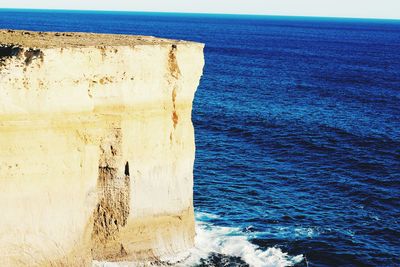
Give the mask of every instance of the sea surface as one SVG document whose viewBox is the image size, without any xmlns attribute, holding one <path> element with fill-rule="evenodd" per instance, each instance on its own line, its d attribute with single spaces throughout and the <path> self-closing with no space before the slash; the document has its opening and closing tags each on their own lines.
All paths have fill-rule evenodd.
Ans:
<svg viewBox="0 0 400 267">
<path fill-rule="evenodd" d="M 30 11 L 0 10 L 0 28 L 52 31 L 76 31 L 148 35 L 205 42 L 206 67 L 194 102 L 193 119 L 196 132 L 195 191 L 194 196 L 197 224 L 197 243 L 191 257 L 179 265 L 184 266 L 400 266 L 400 21 L 216 15 L 96 12 Z"/>
</svg>

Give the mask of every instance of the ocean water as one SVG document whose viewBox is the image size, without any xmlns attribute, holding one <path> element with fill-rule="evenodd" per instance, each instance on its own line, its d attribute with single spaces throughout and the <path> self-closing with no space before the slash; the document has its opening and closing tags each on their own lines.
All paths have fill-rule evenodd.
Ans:
<svg viewBox="0 0 400 267">
<path fill-rule="evenodd" d="M 195 178 L 194 199 L 196 209 L 197 231 L 196 247 L 186 261 L 176 264 L 180 266 L 400 266 L 400 21 L 390 21 L 308 18 L 179 14 L 97 12 L 30 11 L 0 10 L 0 28 L 60 31 L 78 31 L 135 34 L 199 41 L 205 43 L 206 64 L 200 87 L 196 94 L 193 113 L 197 147 L 194 174 Z"/>
</svg>

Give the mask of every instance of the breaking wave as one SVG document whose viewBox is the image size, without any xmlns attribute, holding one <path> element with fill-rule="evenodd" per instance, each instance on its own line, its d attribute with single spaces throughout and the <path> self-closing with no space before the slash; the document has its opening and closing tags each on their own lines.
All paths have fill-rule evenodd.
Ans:
<svg viewBox="0 0 400 267">
<path fill-rule="evenodd" d="M 207 266 L 223 266 L 227 264 L 248 265 L 255 267 L 271 267 L 292 266 L 303 261 L 303 255 L 291 256 L 284 252 L 279 248 L 273 247 L 263 250 L 249 241 L 251 236 L 238 228 L 217 226 L 208 221 L 217 217 L 214 215 L 200 212 L 196 212 L 196 234 L 195 247 L 190 252 L 190 256 L 184 261 L 176 265 L 179 266 L 196 266 L 200 265 Z"/>
</svg>

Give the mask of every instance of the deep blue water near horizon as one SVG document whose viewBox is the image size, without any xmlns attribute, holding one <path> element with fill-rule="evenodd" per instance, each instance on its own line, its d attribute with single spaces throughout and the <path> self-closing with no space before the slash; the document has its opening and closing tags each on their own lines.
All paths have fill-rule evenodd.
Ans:
<svg viewBox="0 0 400 267">
<path fill-rule="evenodd" d="M 196 132 L 195 191 L 194 200 L 197 214 L 206 214 L 206 221 L 216 227 L 235 228 L 262 252 L 274 246 L 293 256 L 301 254 L 307 259 L 293 264 L 300 266 L 400 266 L 400 23 L 391 21 L 335 19 L 235 16 L 99 12 L 66 12 L 1 10 L 0 15 L 0 28 L 59 31 L 78 31 L 135 34 L 199 41 L 205 43 L 206 67 L 194 102 L 193 119 Z M 204 266 L 246 266 L 246 260 L 222 252 L 211 254 L 200 262 Z"/>
</svg>

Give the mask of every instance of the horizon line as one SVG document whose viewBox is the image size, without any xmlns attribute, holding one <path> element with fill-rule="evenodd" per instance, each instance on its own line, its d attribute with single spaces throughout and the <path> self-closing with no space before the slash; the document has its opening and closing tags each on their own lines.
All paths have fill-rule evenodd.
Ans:
<svg viewBox="0 0 400 267">
<path fill-rule="evenodd" d="M 11 8 L 0 8 L 0 11 L 6 10 L 23 11 L 58 11 L 75 12 L 103 12 L 126 13 L 149 13 L 172 14 L 177 14 L 186 15 L 184 14 L 193 15 L 204 15 L 241 16 L 245 16 L 268 17 L 275 17 L 298 18 L 304 18 L 325 19 L 329 19 L 368 20 L 391 21 L 400 21 L 400 18 L 392 18 L 370 17 L 358 17 L 336 16 L 330 16 L 308 15 L 295 15 L 273 14 L 258 14 L 236 13 L 229 13 L 207 12 L 184 12 L 162 11 L 148 11 L 126 10 L 116 10 L 94 9 L 80 9 L 44 8 Z"/>
</svg>

